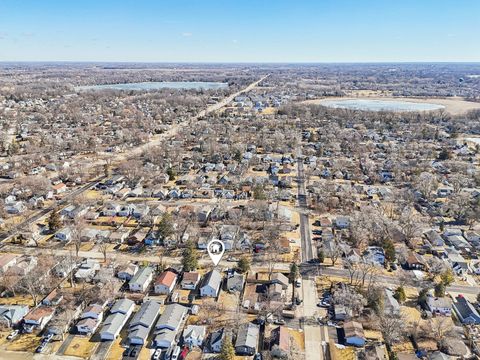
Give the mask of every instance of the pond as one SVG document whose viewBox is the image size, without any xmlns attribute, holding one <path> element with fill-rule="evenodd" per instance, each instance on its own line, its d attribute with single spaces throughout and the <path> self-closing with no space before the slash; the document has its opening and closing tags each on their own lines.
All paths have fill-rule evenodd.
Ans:
<svg viewBox="0 0 480 360">
<path fill-rule="evenodd" d="M 191 89 L 200 90 L 223 89 L 228 88 L 228 84 L 219 82 L 140 82 L 136 83 L 125 83 L 113 84 L 93 85 L 81 86 L 75 87 L 75 91 L 104 90 L 144 91 L 163 89 L 176 89 L 187 90 Z"/>
<path fill-rule="evenodd" d="M 430 111 L 444 109 L 445 106 L 437 104 L 422 102 L 414 102 L 395 100 L 385 100 L 363 99 L 345 99 L 343 100 L 323 100 L 317 103 L 327 107 L 355 110 L 374 111 L 410 112 L 425 111 Z"/>
</svg>

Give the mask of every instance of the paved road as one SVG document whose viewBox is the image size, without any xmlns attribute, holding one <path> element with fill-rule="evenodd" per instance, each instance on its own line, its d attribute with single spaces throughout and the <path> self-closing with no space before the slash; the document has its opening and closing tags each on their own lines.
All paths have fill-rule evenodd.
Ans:
<svg viewBox="0 0 480 360">
<path fill-rule="evenodd" d="M 318 325 L 314 325 L 310 323 L 304 325 L 305 347 L 305 356 L 306 360 L 324 360 L 324 355 L 323 350 L 321 344 L 322 344 L 321 327 Z M 302 282 L 303 298 L 303 314 L 304 318 L 308 318 L 315 317 L 316 313 L 317 294 L 316 287 L 314 280 L 304 278 Z"/>
<path fill-rule="evenodd" d="M 449 292 L 461 293 L 475 295 L 480 292 L 480 287 L 476 286 L 462 285 L 453 285 L 449 286 L 445 289 Z M 328 267 L 321 267 L 321 275 L 333 276 L 342 278 L 349 279 L 349 275 L 348 270 L 340 268 Z M 390 276 L 386 275 L 376 275 L 374 280 L 378 283 L 381 283 L 385 285 L 400 285 L 402 281 L 399 277 L 394 275 Z M 316 265 L 302 264 L 301 268 L 301 272 L 303 276 L 316 274 L 318 269 Z M 407 275 L 411 275 L 413 280 L 413 275 L 411 272 L 407 272 L 406 271 Z"/>
<path fill-rule="evenodd" d="M 306 262 L 314 258 L 316 254 L 314 254 L 313 249 L 308 212 L 304 211 L 305 212 L 299 212 L 300 222 L 301 248 L 302 261 Z M 299 149 L 297 155 L 297 176 L 298 204 L 299 208 L 307 210 L 307 197 L 305 187 L 305 182 L 304 169 L 303 158 L 301 155 L 301 149 Z"/>
</svg>

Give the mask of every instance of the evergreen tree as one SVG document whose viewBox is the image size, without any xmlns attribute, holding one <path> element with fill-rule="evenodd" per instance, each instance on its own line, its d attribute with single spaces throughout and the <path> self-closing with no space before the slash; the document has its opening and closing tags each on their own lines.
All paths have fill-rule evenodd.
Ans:
<svg viewBox="0 0 480 360">
<path fill-rule="evenodd" d="M 187 272 L 192 271 L 194 271 L 198 266 L 198 254 L 194 244 L 192 241 L 189 241 L 186 248 L 183 253 L 182 263 L 183 267 L 183 270 Z"/>
<path fill-rule="evenodd" d="M 63 225 L 60 214 L 57 210 L 58 209 L 54 209 L 51 213 L 48 220 L 48 225 L 51 233 L 52 232 L 53 233 L 59 230 Z"/>
<path fill-rule="evenodd" d="M 169 177 L 169 181 L 174 181 L 176 177 L 176 174 L 173 168 L 171 167 L 170 166 L 167 170 L 167 174 Z"/>
<path fill-rule="evenodd" d="M 395 261 L 396 256 L 395 249 L 393 242 L 390 240 L 385 241 L 385 242 L 383 247 L 385 255 L 385 259 L 387 262 L 391 262 Z"/>
<path fill-rule="evenodd" d="M 290 268 L 289 279 L 292 284 L 292 304 L 294 303 L 295 299 L 295 283 L 297 279 L 299 276 L 299 269 L 296 263 L 294 261 L 290 266 Z"/>
<path fill-rule="evenodd" d="M 237 265 L 238 270 L 242 273 L 245 273 L 249 271 L 250 269 L 250 262 L 248 258 L 244 256 L 242 256 L 239 260 L 237 264 Z"/>
<path fill-rule="evenodd" d="M 437 297 L 443 297 L 445 296 L 445 292 L 446 288 L 445 285 L 441 282 L 437 284 L 436 283 L 434 290 L 436 298 Z"/>
<path fill-rule="evenodd" d="M 266 196 L 263 187 L 260 185 L 256 185 L 253 190 L 253 196 L 255 200 L 266 200 Z"/>
<path fill-rule="evenodd" d="M 406 294 L 404 288 L 401 286 L 400 286 L 395 290 L 394 295 L 395 299 L 401 304 L 401 303 L 405 302 L 406 298 Z"/>
<path fill-rule="evenodd" d="M 323 250 L 319 250 L 318 253 L 318 257 L 319 263 L 324 263 L 325 259 L 325 254 Z"/>
<path fill-rule="evenodd" d="M 230 337 L 227 336 L 223 341 L 219 358 L 222 360 L 234 360 L 235 358 L 235 350 Z"/>
</svg>

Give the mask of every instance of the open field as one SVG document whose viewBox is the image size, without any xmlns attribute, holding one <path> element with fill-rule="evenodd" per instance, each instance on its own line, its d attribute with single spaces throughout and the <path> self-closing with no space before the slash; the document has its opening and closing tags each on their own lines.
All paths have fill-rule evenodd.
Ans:
<svg viewBox="0 0 480 360">
<path fill-rule="evenodd" d="M 432 103 L 445 106 L 445 110 L 449 113 L 453 115 L 457 115 L 465 113 L 471 110 L 480 109 L 480 103 L 466 101 L 461 98 L 456 97 L 448 98 L 423 98 L 401 97 L 387 97 L 389 96 L 381 97 L 377 95 L 373 96 L 351 97 L 332 97 L 320 99 L 311 100 L 307 100 L 302 103 L 317 105 L 326 99 L 331 100 L 350 100 L 354 99 L 356 100 L 360 99 L 373 100 L 381 100 L 392 101 L 399 100 L 417 103 Z"/>
</svg>

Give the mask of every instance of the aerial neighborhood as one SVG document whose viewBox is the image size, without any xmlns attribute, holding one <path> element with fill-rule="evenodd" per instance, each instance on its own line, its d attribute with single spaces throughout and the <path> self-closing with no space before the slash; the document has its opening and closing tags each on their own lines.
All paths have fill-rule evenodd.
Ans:
<svg viewBox="0 0 480 360">
<path fill-rule="evenodd" d="M 72 66 L 33 64 L 27 67 L 0 65 L 0 353 L 39 353 L 57 359 L 257 359 L 473 359 L 480 356 L 480 152 L 479 103 L 480 79 L 457 80 L 479 69 L 467 64 L 429 66 L 418 64 L 258 66 L 210 65 L 148 65 L 136 67 L 83 64 Z M 439 103 L 442 107 L 427 111 L 368 110 L 327 105 L 329 100 L 371 98 L 413 99 L 413 104 Z M 156 82 L 207 82 L 208 88 L 117 89 L 116 84 Z M 211 262 L 209 244 L 216 240 L 223 245 L 212 250 L 222 258 L 218 264 Z"/>
</svg>

